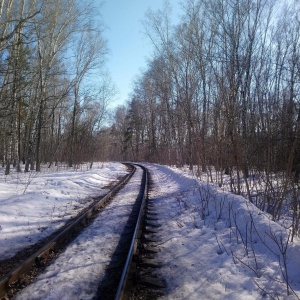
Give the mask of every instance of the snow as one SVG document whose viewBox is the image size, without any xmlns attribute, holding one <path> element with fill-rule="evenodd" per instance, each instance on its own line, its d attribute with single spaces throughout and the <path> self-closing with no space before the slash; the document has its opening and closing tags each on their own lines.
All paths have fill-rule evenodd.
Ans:
<svg viewBox="0 0 300 300">
<path fill-rule="evenodd" d="M 0 177 L 0 258 L 1 260 L 11 257 L 20 250 L 35 243 L 42 238 L 49 235 L 61 227 L 71 218 L 93 201 L 92 197 L 103 195 L 109 190 L 103 188 L 113 181 L 116 181 L 118 177 L 126 174 L 126 167 L 119 163 L 111 163 L 107 164 L 100 164 L 92 169 L 72 170 L 40 174 L 35 172 L 25 173 L 12 173 L 12 175 Z"/>
<path fill-rule="evenodd" d="M 192 176 L 185 174 L 180 170 L 162 166 L 148 164 L 153 181 L 153 187 L 150 192 L 149 198 L 154 200 L 154 206 L 161 224 L 160 232 L 154 236 L 160 240 L 158 244 L 161 251 L 157 254 L 157 258 L 162 262 L 162 267 L 155 272 L 158 277 L 166 279 L 167 290 L 162 299 L 298 299 L 300 295 L 300 262 L 299 258 L 300 246 L 298 237 L 285 248 L 288 237 L 288 233 L 286 229 L 271 220 L 270 216 L 262 212 L 243 197 L 224 192 L 212 185 L 199 181 Z M 289 295 L 287 295 L 287 287 L 284 279 L 285 273 L 285 259 L 289 278 Z"/>
<path fill-rule="evenodd" d="M 105 211 L 102 211 L 92 224 L 87 228 L 69 245 L 64 253 L 57 258 L 53 264 L 49 266 L 43 274 L 39 276 L 33 284 L 23 290 L 17 295 L 16 299 L 23 300 L 29 299 L 33 300 L 68 299 L 93 299 L 97 292 L 98 282 L 104 278 L 106 269 L 110 262 L 110 259 L 115 250 L 124 227 L 128 219 L 134 203 L 139 193 L 140 181 L 142 173 L 142 169 L 137 169 L 130 181 L 124 188 L 121 194 L 117 194 L 113 201 L 109 204 Z"/>
<path fill-rule="evenodd" d="M 289 231 L 275 221 L 267 214 L 262 212 L 242 196 L 237 196 L 199 180 L 182 170 L 154 164 L 144 164 L 149 168 L 153 183 L 149 196 L 158 215 L 161 226 L 158 233 L 152 235 L 160 241 L 154 244 L 162 250 L 154 255 L 163 265 L 152 272 L 166 281 L 167 287 L 161 299 L 300 299 L 300 240 L 295 236 L 292 243 L 289 239 Z M 117 163 L 108 163 L 98 168 L 73 172 L 64 172 L 35 175 L 30 178 L 23 174 L 15 175 L 5 179 L 0 178 L 0 223 L 1 227 L 0 246 L 0 258 L 6 258 L 9 251 L 31 243 L 51 232 L 73 215 L 77 205 L 81 208 L 89 203 L 91 196 L 99 193 L 100 187 L 126 173 L 125 167 Z M 109 208 L 102 213 L 66 250 L 34 283 L 19 294 L 18 299 L 90 299 L 96 284 L 93 280 L 97 277 L 101 281 L 102 272 L 109 263 L 111 253 L 114 249 L 117 238 L 126 219 L 125 212 L 130 210 L 131 202 L 138 190 L 137 173 L 123 193 L 129 193 L 112 201 Z M 77 277 L 86 278 L 84 287 L 79 285 Z"/>
</svg>

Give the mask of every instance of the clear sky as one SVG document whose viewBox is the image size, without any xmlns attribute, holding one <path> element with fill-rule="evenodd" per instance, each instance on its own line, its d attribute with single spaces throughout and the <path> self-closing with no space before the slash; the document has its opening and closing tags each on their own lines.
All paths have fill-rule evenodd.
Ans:
<svg viewBox="0 0 300 300">
<path fill-rule="evenodd" d="M 134 79 L 146 65 L 146 60 L 150 55 L 152 50 L 150 43 L 143 33 L 143 29 L 142 20 L 145 19 L 145 13 L 149 7 L 155 11 L 163 8 L 163 0 L 105 0 L 101 9 L 104 25 L 108 27 L 105 33 L 111 54 L 108 61 L 107 66 L 113 81 L 119 92 L 114 103 L 114 105 L 124 104 L 132 90 L 132 83 Z M 179 5 L 177 0 L 170 0 L 173 10 L 173 14 L 179 16 L 178 9 Z"/>
</svg>

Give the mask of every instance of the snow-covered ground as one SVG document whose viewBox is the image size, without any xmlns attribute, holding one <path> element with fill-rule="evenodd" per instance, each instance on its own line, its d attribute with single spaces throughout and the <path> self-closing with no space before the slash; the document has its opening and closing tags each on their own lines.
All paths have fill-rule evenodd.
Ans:
<svg viewBox="0 0 300 300">
<path fill-rule="evenodd" d="M 90 226 L 86 228 L 46 270 L 35 281 L 35 282 L 20 292 L 15 298 L 19 300 L 53 300 L 94 299 L 97 292 L 98 284 L 102 281 L 105 275 L 106 269 L 109 265 L 112 256 L 118 244 L 122 232 L 127 222 L 134 203 L 139 193 L 142 174 L 142 169 L 137 167 L 137 170 L 126 186 L 122 189 L 122 193 L 116 195 L 111 203 L 95 219 Z"/>
<path fill-rule="evenodd" d="M 300 241 L 295 237 L 293 243 L 288 242 L 289 232 L 277 223 L 273 222 L 268 214 L 262 212 L 242 197 L 230 194 L 216 187 L 200 181 L 178 169 L 146 163 L 153 180 L 150 196 L 160 219 L 160 232 L 154 235 L 159 238 L 158 248 L 162 251 L 156 254 L 158 260 L 162 262 L 162 267 L 155 270 L 158 276 L 166 280 L 167 286 L 163 299 L 300 299 Z M 30 242 L 49 232 L 48 228 L 57 227 L 58 219 L 67 218 L 77 205 L 83 206 L 88 204 L 87 198 L 98 193 L 99 184 L 105 185 L 114 177 L 125 174 L 126 168 L 120 164 L 104 164 L 103 168 L 74 172 L 46 174 L 24 178 L 24 174 L 9 178 L 0 177 L 0 248 L 1 258 L 5 257 L 7 251 L 16 245 Z M 65 290 L 76 284 L 69 272 L 85 273 L 86 264 L 79 264 L 71 270 L 63 267 L 66 274 Z M 69 259 L 70 269 L 73 265 L 70 253 L 81 245 L 82 241 L 77 241 L 64 255 Z M 64 298 L 57 298 L 54 294 L 51 299 L 88 299 L 87 295 L 83 293 L 79 296 L 66 294 Z M 99 251 L 99 245 L 97 250 L 87 253 L 92 257 L 94 252 L 104 253 L 98 258 L 104 265 L 109 256 L 105 256 L 105 251 Z M 112 233 L 107 230 L 104 244 L 110 245 Z M 53 280 L 58 274 L 51 268 L 46 278 Z M 93 241 L 94 231 L 88 228 L 89 236 L 86 240 Z M 59 257 L 57 261 L 62 266 L 69 265 L 61 262 Z M 45 299 L 45 295 L 41 295 L 40 299 Z M 21 299 L 32 299 L 25 296 Z M 6 241 L 11 242 L 7 247 Z M 56 281 L 57 288 L 60 281 Z M 38 293 L 35 299 L 39 299 Z"/>
<path fill-rule="evenodd" d="M 167 284 L 167 291 L 163 299 L 300 299 L 300 242 L 297 237 L 293 243 L 287 243 L 289 234 L 283 227 L 271 220 L 270 216 L 262 212 L 244 198 L 240 196 L 233 195 L 206 183 L 201 182 L 177 169 L 156 165 L 148 165 L 153 181 L 153 187 L 149 196 L 153 201 L 160 220 L 161 228 L 159 232 L 155 237 L 160 239 L 158 245 L 161 251 L 155 257 L 162 262 L 162 267 L 156 271 L 158 277 L 166 279 Z"/>
<path fill-rule="evenodd" d="M 70 169 L 50 172 L 46 167 L 42 173 L 29 172 L 31 173 L 16 173 L 12 172 L 12 175 L 4 176 L 4 171 L 0 169 L 0 260 L 11 257 L 17 252 L 35 243 L 39 240 L 49 235 L 61 227 L 71 218 L 84 208 L 93 202 L 92 197 L 107 194 L 108 188 L 103 188 L 127 173 L 125 165 L 118 163 L 100 163 L 95 165 L 91 170 L 86 167 L 74 170 Z"/>
</svg>

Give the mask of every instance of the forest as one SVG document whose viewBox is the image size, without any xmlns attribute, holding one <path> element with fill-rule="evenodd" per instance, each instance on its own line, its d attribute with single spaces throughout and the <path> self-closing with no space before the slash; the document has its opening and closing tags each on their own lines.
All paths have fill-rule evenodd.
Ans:
<svg viewBox="0 0 300 300">
<path fill-rule="evenodd" d="M 66 0 L 1 0 L 0 5 L 0 63 L 0 148 L 1 160 L 7 175 L 12 167 L 20 171 L 23 163 L 25 172 L 32 170 L 40 171 L 41 162 L 50 165 L 64 161 L 69 167 L 87 161 L 144 161 L 179 166 L 188 166 L 199 178 L 204 177 L 222 187 L 227 184 L 232 192 L 243 195 L 262 209 L 270 213 L 274 219 L 279 219 L 287 207 L 293 219 L 293 234 L 297 233 L 300 220 L 299 193 L 300 157 L 300 100 L 299 96 L 300 70 L 300 1 L 252 0 L 187 0 L 182 3 L 180 20 L 175 26 L 170 18 L 171 4 L 166 0 L 162 9 L 157 11 L 148 10 L 145 16 L 141 16 L 144 32 L 153 45 L 146 68 L 135 79 L 132 92 L 126 104 L 119 106 L 113 111 L 110 122 L 106 121 L 109 103 L 114 94 L 114 88 L 105 70 L 105 63 L 109 51 L 103 35 L 104 26 L 99 22 L 92 1 Z"/>
<path fill-rule="evenodd" d="M 113 87 L 104 67 L 108 52 L 107 43 L 103 36 L 104 27 L 92 1 L 64 0 L 0 0 L 0 7 L 0 128 L 0 150 L 2 163 L 5 168 L 5 174 L 9 175 L 11 166 L 20 171 L 23 163 L 25 172 L 32 170 L 40 171 L 41 163 L 46 163 L 50 166 L 59 161 L 65 161 L 71 167 L 77 162 L 88 157 L 92 158 L 96 154 L 95 136 L 103 121 L 109 101 L 113 94 Z"/>
<path fill-rule="evenodd" d="M 189 166 L 196 176 L 204 178 L 222 187 L 226 184 L 231 192 L 243 195 L 260 208 L 271 214 L 274 219 L 279 219 L 283 213 L 289 213 L 293 221 L 293 233 L 297 232 L 300 218 L 299 203 L 300 146 L 299 142 L 300 108 L 299 88 L 300 78 L 300 1 L 250 0 L 190 0 L 183 3 L 181 21 L 177 26 L 172 25 L 170 14 L 171 8 L 166 2 L 164 9 L 156 12 L 149 10 L 144 19 L 145 33 L 152 42 L 154 51 L 148 62 L 148 66 L 135 81 L 133 92 L 127 106 L 119 107 L 115 113 L 115 122 L 109 133 L 118 151 L 113 158 L 117 159 L 120 152 L 123 160 L 146 161 L 178 166 L 177 167 Z"/>
</svg>

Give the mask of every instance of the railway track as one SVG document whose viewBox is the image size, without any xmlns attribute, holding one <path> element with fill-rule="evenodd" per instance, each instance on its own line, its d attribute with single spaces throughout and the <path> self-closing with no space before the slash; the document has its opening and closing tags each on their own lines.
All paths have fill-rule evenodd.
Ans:
<svg viewBox="0 0 300 300">
<path fill-rule="evenodd" d="M 81 215 L 76 218 L 54 237 L 18 265 L 8 272 L 0 278 L 0 299 L 6 299 L 14 296 L 14 291 L 22 288 L 24 284 L 22 279 L 34 269 L 41 269 L 50 264 L 49 257 L 56 253 L 61 249 L 66 247 L 66 241 L 73 240 L 75 235 L 78 236 L 81 229 L 85 227 L 102 207 L 102 214 L 106 213 L 104 206 L 111 202 L 111 200 L 119 191 L 122 196 L 121 188 L 131 181 L 137 169 L 142 169 L 142 177 L 136 199 L 134 199 L 128 219 L 124 227 L 116 248 L 111 258 L 111 262 L 105 269 L 105 274 L 100 281 L 95 298 L 102 299 L 122 299 L 124 296 L 128 279 L 136 263 L 136 255 L 144 224 L 144 214 L 147 206 L 148 176 L 146 167 L 129 164 L 131 168 L 131 172 L 125 177 L 106 195 Z"/>
</svg>

